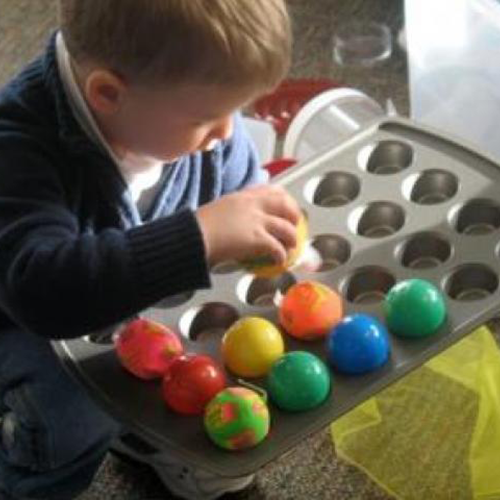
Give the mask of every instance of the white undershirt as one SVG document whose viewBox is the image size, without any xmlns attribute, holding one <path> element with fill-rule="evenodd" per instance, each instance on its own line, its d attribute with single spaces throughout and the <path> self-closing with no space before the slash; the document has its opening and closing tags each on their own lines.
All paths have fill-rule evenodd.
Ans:
<svg viewBox="0 0 500 500">
<path fill-rule="evenodd" d="M 154 158 L 127 153 L 122 157 L 117 156 L 101 132 L 88 106 L 76 81 L 71 62 L 62 34 L 59 31 L 56 41 L 56 48 L 58 68 L 69 103 L 77 121 L 90 139 L 104 148 L 115 163 L 129 188 L 132 198 L 141 214 L 146 213 L 153 201 L 160 187 L 160 181 L 163 171 L 164 163 Z"/>
</svg>

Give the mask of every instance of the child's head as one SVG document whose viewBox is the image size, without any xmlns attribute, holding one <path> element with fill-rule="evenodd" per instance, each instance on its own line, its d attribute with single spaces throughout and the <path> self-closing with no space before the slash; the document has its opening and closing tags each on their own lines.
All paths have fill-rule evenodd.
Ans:
<svg viewBox="0 0 500 500">
<path fill-rule="evenodd" d="M 166 160 L 200 149 L 208 149 L 213 141 L 227 137 L 231 132 L 231 114 L 238 108 L 277 85 L 287 71 L 290 58 L 290 28 L 284 0 L 60 0 L 62 32 L 86 99 L 108 137 L 117 146 Z"/>
</svg>

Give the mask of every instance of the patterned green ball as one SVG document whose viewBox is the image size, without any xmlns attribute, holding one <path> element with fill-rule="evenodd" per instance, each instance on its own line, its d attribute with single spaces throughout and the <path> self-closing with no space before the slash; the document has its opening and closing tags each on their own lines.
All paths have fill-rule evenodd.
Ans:
<svg viewBox="0 0 500 500">
<path fill-rule="evenodd" d="M 270 418 L 268 408 L 262 397 L 252 390 L 240 387 L 232 387 L 223 390 L 216 395 L 206 407 L 204 422 L 207 434 L 214 443 L 222 448 L 229 450 L 238 450 L 252 447 L 260 443 L 267 436 L 270 426 Z"/>
</svg>

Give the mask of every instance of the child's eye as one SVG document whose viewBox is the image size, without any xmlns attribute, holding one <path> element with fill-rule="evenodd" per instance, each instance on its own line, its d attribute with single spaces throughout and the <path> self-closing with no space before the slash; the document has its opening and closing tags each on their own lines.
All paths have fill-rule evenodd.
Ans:
<svg viewBox="0 0 500 500">
<path fill-rule="evenodd" d="M 210 124 L 206 121 L 193 121 L 192 124 L 193 128 L 200 128 L 208 126 Z"/>
</svg>

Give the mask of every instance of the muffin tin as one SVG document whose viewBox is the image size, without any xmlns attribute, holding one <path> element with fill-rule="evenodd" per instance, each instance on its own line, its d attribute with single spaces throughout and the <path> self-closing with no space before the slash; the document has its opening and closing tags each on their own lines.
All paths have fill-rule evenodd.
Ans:
<svg viewBox="0 0 500 500">
<path fill-rule="evenodd" d="M 380 371 L 360 376 L 348 376 L 332 371 L 334 382 L 330 396 L 323 405 L 311 411 L 300 413 L 285 413 L 270 403 L 272 430 L 267 440 L 254 449 L 235 453 L 218 449 L 205 435 L 202 416 L 189 417 L 177 415 L 167 409 L 160 396 L 160 384 L 139 381 L 122 369 L 113 350 L 111 338 L 117 327 L 79 339 L 54 343 L 56 349 L 67 366 L 108 410 L 134 432 L 144 454 L 174 453 L 187 462 L 227 477 L 234 477 L 255 471 L 455 342 L 496 313 L 500 297 L 498 270 L 500 262 L 500 172 L 498 164 L 455 140 L 403 119 L 384 118 L 352 136 L 338 147 L 325 150 L 309 161 L 291 169 L 276 179 L 299 201 L 309 221 L 311 244 L 322 257 L 322 266 L 314 272 L 293 270 L 273 279 L 259 278 L 246 274 L 231 263 L 217 266 L 213 271 L 213 288 L 167 299 L 144 312 L 143 316 L 178 329 L 188 351 L 208 353 L 220 361 L 220 341 L 225 330 L 240 316 L 262 316 L 278 324 L 276 300 L 293 284 L 302 280 L 317 280 L 339 290 L 344 297 L 346 313 L 361 312 L 374 315 L 383 321 L 382 304 L 386 293 L 397 281 L 417 277 L 431 281 L 443 291 L 448 308 L 448 319 L 435 336 L 417 339 L 402 339 L 391 335 L 392 352 L 390 360 Z M 308 350 L 326 359 L 325 341 L 301 342 L 284 334 L 287 350 Z M 265 385 L 263 379 L 249 381 L 259 386 Z M 238 381 L 228 373 L 231 385 Z"/>
</svg>

